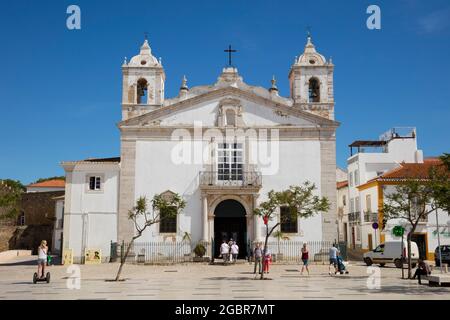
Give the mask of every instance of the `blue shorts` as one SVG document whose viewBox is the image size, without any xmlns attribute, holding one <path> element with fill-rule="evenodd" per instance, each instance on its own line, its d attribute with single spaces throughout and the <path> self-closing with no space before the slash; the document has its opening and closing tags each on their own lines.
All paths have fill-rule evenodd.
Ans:
<svg viewBox="0 0 450 320">
<path fill-rule="evenodd" d="M 308 266 L 309 262 L 308 263 L 308 259 L 302 259 L 303 263 L 304 266 Z"/>
<path fill-rule="evenodd" d="M 44 265 L 47 263 L 47 259 L 42 259 L 38 258 L 37 263 L 39 265 L 45 264 Z"/>
<path fill-rule="evenodd" d="M 330 260 L 330 265 L 333 264 L 335 266 L 337 266 L 337 258 L 330 258 L 329 262 Z"/>
</svg>

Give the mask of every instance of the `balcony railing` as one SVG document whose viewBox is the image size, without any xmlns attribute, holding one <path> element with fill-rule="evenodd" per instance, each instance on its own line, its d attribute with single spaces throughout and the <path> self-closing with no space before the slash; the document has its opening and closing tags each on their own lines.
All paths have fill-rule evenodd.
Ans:
<svg viewBox="0 0 450 320">
<path fill-rule="evenodd" d="M 370 212 L 365 212 L 364 215 L 364 222 L 369 222 L 373 223 L 374 222 L 378 222 L 378 213 Z"/>
<path fill-rule="evenodd" d="M 260 172 L 254 171 L 243 171 L 236 173 L 226 173 L 215 171 L 203 171 L 199 173 L 200 186 L 209 186 L 232 187 L 261 187 L 262 183 L 262 177 Z"/>
<path fill-rule="evenodd" d="M 348 217 L 350 225 L 351 224 L 359 224 L 361 222 L 360 219 L 360 212 L 351 212 L 353 213 L 349 213 Z"/>
</svg>

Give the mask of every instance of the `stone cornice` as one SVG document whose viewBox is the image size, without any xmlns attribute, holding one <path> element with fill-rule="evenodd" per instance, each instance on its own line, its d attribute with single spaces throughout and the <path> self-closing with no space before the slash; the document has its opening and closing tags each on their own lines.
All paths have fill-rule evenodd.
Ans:
<svg viewBox="0 0 450 320">
<path fill-rule="evenodd" d="M 192 138 L 202 130 L 200 139 L 204 141 L 203 137 L 206 131 L 213 130 L 220 131 L 225 138 L 227 130 L 241 130 L 245 133 L 249 130 L 255 130 L 258 135 L 261 130 L 266 130 L 269 140 L 271 137 L 272 130 L 277 130 L 278 134 L 279 140 L 283 141 L 292 140 L 335 140 L 335 127 L 300 127 L 290 126 L 268 127 L 239 127 L 235 128 L 223 127 L 209 127 L 195 128 L 192 126 L 155 127 L 150 127 L 130 126 L 121 128 L 121 140 L 170 140 L 173 132 L 180 129 L 188 131 Z"/>
</svg>

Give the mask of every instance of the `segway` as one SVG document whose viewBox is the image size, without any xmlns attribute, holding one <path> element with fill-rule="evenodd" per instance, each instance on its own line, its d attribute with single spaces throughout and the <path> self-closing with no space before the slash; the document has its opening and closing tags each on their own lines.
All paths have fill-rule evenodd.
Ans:
<svg viewBox="0 0 450 320">
<path fill-rule="evenodd" d="M 50 282 L 50 272 L 48 272 L 46 273 L 46 277 L 42 278 L 38 277 L 38 275 L 36 271 L 33 276 L 33 283 L 36 284 L 38 282 L 44 282 L 44 281 L 48 283 Z"/>
</svg>

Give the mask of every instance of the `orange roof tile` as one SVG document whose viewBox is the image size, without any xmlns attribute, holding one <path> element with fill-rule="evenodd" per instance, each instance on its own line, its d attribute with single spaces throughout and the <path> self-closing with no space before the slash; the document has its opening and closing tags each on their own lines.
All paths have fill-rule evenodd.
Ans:
<svg viewBox="0 0 450 320">
<path fill-rule="evenodd" d="M 337 182 L 337 189 L 341 189 L 341 188 L 349 186 L 348 185 L 348 181 L 347 180 L 343 181 Z"/>
<path fill-rule="evenodd" d="M 388 179 L 388 180 L 395 179 L 429 179 L 429 173 L 431 168 L 441 165 L 443 163 L 438 159 L 425 159 L 423 163 L 401 163 L 399 167 L 393 169 L 385 173 L 379 177 L 383 180 Z"/>
<path fill-rule="evenodd" d="M 54 180 L 49 180 L 42 182 L 31 184 L 26 187 L 37 187 L 48 188 L 65 187 L 65 180 L 59 179 L 52 179 Z"/>
</svg>

